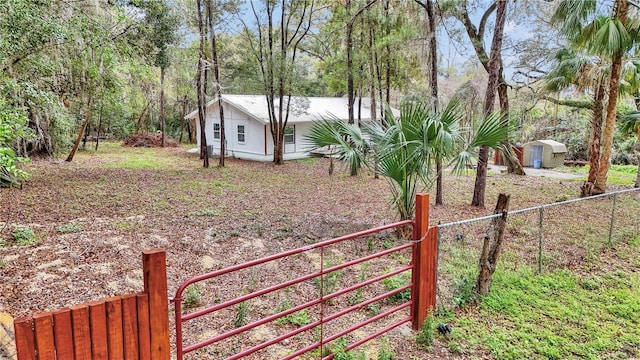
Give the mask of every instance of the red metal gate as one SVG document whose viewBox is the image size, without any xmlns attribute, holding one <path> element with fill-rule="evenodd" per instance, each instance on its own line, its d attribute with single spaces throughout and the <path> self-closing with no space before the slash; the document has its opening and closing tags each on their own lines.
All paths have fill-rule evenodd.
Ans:
<svg viewBox="0 0 640 360">
<path fill-rule="evenodd" d="M 280 358 L 290 359 L 322 347 L 326 344 L 365 326 L 409 307 L 409 314 L 390 324 L 345 347 L 346 352 L 407 322 L 412 322 L 414 330 L 420 328 L 430 308 L 435 307 L 435 290 L 437 251 L 437 228 L 428 228 L 428 216 L 429 198 L 427 194 L 418 194 L 416 201 L 416 213 L 415 220 L 407 220 L 351 234 L 244 263 L 191 278 L 180 285 L 172 301 L 175 307 L 175 316 L 177 359 L 182 360 L 186 354 L 247 331 L 317 305 L 321 306 L 332 299 L 399 274 L 411 271 L 411 280 L 408 284 L 380 294 L 326 316 L 321 313 L 320 319 L 309 323 L 294 330 L 258 344 L 227 357 L 227 360 L 242 358 L 316 327 L 320 328 L 320 340 Z M 318 248 L 322 256 L 325 247 L 391 229 L 407 227 L 413 227 L 413 240 L 392 248 L 345 262 L 341 264 L 324 268 L 322 258 L 320 269 L 281 283 L 256 290 L 244 295 L 188 313 L 182 313 L 184 294 L 188 286 L 262 264 L 289 257 Z M 354 265 L 402 251 L 409 248 L 412 250 L 412 258 L 409 264 L 325 295 L 323 290 L 319 297 L 228 331 L 188 345 L 184 344 L 183 323 L 202 317 L 285 288 L 316 278 L 323 280 L 329 274 Z M 412 292 L 410 300 L 400 304 L 334 334 L 324 337 L 322 331 L 324 325 L 333 320 L 408 289 Z M 322 359 L 331 359 L 334 354 L 328 354 Z"/>
</svg>

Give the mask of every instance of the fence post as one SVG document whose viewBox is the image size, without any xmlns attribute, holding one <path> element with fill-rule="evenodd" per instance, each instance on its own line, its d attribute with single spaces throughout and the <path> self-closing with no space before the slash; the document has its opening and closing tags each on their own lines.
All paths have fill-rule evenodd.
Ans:
<svg viewBox="0 0 640 360">
<path fill-rule="evenodd" d="M 615 217 L 615 212 L 617 200 L 617 193 L 614 193 L 613 199 L 612 206 L 610 221 L 610 225 L 608 237 L 608 244 L 611 249 L 613 247 L 612 236 L 613 229 Z"/>
<path fill-rule="evenodd" d="M 166 274 L 166 254 L 164 250 L 159 249 L 148 250 L 143 252 L 143 260 L 144 292 L 148 295 L 149 303 L 149 318 L 150 330 L 151 358 L 155 360 L 170 360 L 170 354 L 169 326 L 168 301 L 168 290 Z"/>
<path fill-rule="evenodd" d="M 538 247 L 538 274 L 542 274 L 542 265 L 543 245 L 543 230 L 544 232 L 543 224 L 544 210 L 544 206 L 540 206 L 539 209 L 539 226 Z"/>
<path fill-rule="evenodd" d="M 436 283 L 437 261 L 437 227 L 429 228 L 429 194 L 416 194 L 416 209 L 413 238 L 415 242 L 413 248 L 413 261 L 412 280 L 413 284 L 412 299 L 412 326 L 415 331 L 422 327 L 424 321 L 428 314 L 436 306 Z"/>
</svg>

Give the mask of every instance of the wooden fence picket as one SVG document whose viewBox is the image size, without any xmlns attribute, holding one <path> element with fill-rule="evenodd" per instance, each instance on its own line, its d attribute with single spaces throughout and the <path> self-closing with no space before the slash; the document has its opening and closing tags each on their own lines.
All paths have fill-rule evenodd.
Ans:
<svg viewBox="0 0 640 360">
<path fill-rule="evenodd" d="M 61 309 L 51 312 L 45 312 L 14 320 L 17 360 L 134 360 L 169 359 L 169 350 L 168 305 L 165 261 L 166 256 L 163 250 L 152 250 L 143 253 L 143 267 L 145 292 L 114 297 Z M 153 305 L 154 317 L 149 316 Z M 150 300 L 150 293 L 154 298 L 152 306 Z M 165 298 L 160 298 L 163 293 Z"/>
<path fill-rule="evenodd" d="M 64 308 L 53 312 L 54 333 L 55 347 L 56 355 L 58 359 L 74 359 L 73 338 L 73 329 L 70 309 Z"/>
<path fill-rule="evenodd" d="M 123 332 L 122 309 L 122 302 L 121 297 L 115 297 L 105 301 L 106 308 L 108 343 L 108 354 L 109 360 L 122 360 L 124 355 L 123 344 Z"/>
<path fill-rule="evenodd" d="M 85 304 L 83 305 L 78 305 L 70 307 L 72 322 L 74 350 L 75 360 L 91 360 L 91 344 L 89 318 L 89 306 Z"/>
<path fill-rule="evenodd" d="M 55 360 L 54 332 L 53 331 L 52 314 L 49 312 L 45 312 L 33 316 L 34 329 L 35 335 L 35 340 L 37 352 L 36 354 L 39 360 Z"/>
<path fill-rule="evenodd" d="M 137 312 L 136 295 L 129 295 L 122 297 L 122 309 L 123 331 L 123 344 L 124 360 L 139 360 L 138 343 L 138 319 Z"/>
<path fill-rule="evenodd" d="M 33 319 L 30 317 L 25 317 L 14 320 L 14 331 L 16 339 L 16 348 L 18 360 L 35 360 L 36 358 L 35 352 L 36 348 L 35 343 L 35 338 L 33 330 Z"/>
</svg>

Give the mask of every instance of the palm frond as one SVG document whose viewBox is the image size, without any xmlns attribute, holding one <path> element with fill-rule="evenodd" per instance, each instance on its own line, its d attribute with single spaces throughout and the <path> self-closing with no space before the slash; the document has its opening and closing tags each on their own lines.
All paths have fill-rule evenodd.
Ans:
<svg viewBox="0 0 640 360">
<path fill-rule="evenodd" d="M 598 54 L 610 57 L 616 56 L 629 50 L 633 43 L 630 35 L 624 25 L 619 19 L 615 19 L 605 16 L 599 16 L 583 29 L 581 45 L 585 46 L 592 51 Z"/>
<path fill-rule="evenodd" d="M 630 134 L 634 134 L 640 141 L 640 111 L 632 111 L 620 115 L 620 121 L 618 122 L 620 129 L 623 133 Z"/>
<path fill-rule="evenodd" d="M 580 31 L 583 27 L 583 22 L 595 13 L 597 4 L 596 0 L 563 0 L 559 1 L 555 11 L 551 18 L 551 22 L 557 24 L 561 24 L 561 30 L 569 39 L 573 39 L 579 37 Z"/>
<path fill-rule="evenodd" d="M 485 117 L 477 131 L 470 145 L 473 149 L 482 146 L 486 146 L 497 149 L 501 142 L 508 140 L 508 134 L 509 132 L 507 120 L 503 115 L 497 112 L 494 112 Z"/>
<path fill-rule="evenodd" d="M 305 142 L 309 144 L 309 151 L 328 146 L 334 147 L 334 153 L 338 156 L 340 160 L 346 162 L 352 171 L 352 174 L 362 167 L 365 158 L 367 154 L 367 143 L 359 127 L 354 124 L 347 124 L 334 116 L 314 122 L 310 130 L 304 137 Z"/>
<path fill-rule="evenodd" d="M 469 171 L 473 166 L 476 156 L 470 150 L 460 151 L 456 156 L 451 159 L 448 165 L 452 167 L 454 173 L 458 175 L 462 175 Z"/>
</svg>

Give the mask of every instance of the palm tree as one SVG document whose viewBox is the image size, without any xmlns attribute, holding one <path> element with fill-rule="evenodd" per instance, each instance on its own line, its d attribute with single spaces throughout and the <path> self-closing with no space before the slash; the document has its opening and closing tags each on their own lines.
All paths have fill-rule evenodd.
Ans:
<svg viewBox="0 0 640 360">
<path fill-rule="evenodd" d="M 591 196 L 599 164 L 601 145 L 601 140 L 604 110 L 605 90 L 605 83 L 609 70 L 607 66 L 603 66 L 600 58 L 565 48 L 558 51 L 554 56 L 556 65 L 546 76 L 545 85 L 546 90 L 557 92 L 561 91 L 571 86 L 575 86 L 578 91 L 587 89 L 591 91 L 593 100 L 591 105 L 592 115 L 590 122 L 591 130 L 589 142 L 589 157 L 590 165 L 587 179 L 581 188 L 583 196 Z"/>
<path fill-rule="evenodd" d="M 400 108 L 400 116 L 396 117 L 387 105 L 385 105 L 385 124 L 375 123 L 364 123 L 361 130 L 356 125 L 328 119 L 315 123 L 305 139 L 314 148 L 334 146 L 339 157 L 347 162 L 352 169 L 356 166 L 366 166 L 375 170 L 388 181 L 392 196 L 391 203 L 395 208 L 400 219 L 411 219 L 415 209 L 415 196 L 420 190 L 433 184 L 434 176 L 438 174 L 432 168 L 437 161 L 447 161 L 458 170 L 471 166 L 475 151 L 479 146 L 486 145 L 495 149 L 507 138 L 507 127 L 504 118 L 499 115 L 490 115 L 482 123 L 469 144 L 464 144 L 462 132 L 458 125 L 463 116 L 459 100 L 452 100 L 441 113 L 434 113 L 429 102 L 415 99 L 402 101 Z"/>
<path fill-rule="evenodd" d="M 605 192 L 610 157 L 612 148 L 622 67 L 623 56 L 633 47 L 634 42 L 631 34 L 638 31 L 639 25 L 637 21 L 627 21 L 628 7 L 628 0 L 614 0 L 610 16 L 597 14 L 598 7 L 596 1 L 591 0 L 585 1 L 561 0 L 551 20 L 562 23 L 562 31 L 574 46 L 585 49 L 593 54 L 610 59 L 610 73 L 608 85 L 608 100 L 606 108 L 606 114 L 602 136 L 601 152 L 592 192 L 596 194 Z"/>
</svg>

